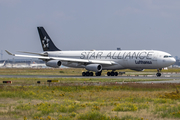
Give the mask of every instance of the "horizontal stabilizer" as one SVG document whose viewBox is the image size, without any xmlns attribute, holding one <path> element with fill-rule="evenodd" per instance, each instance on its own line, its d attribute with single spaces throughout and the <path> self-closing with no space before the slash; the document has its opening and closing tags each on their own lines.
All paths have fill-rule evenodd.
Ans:
<svg viewBox="0 0 180 120">
<path fill-rule="evenodd" d="M 5 51 L 10 55 L 16 56 L 15 55 L 6 50 Z"/>
</svg>

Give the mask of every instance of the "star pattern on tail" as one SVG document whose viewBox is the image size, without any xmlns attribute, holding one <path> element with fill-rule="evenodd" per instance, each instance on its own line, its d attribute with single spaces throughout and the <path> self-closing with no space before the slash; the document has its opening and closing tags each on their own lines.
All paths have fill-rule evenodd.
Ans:
<svg viewBox="0 0 180 120">
<path fill-rule="evenodd" d="M 43 48 L 47 48 L 48 50 L 49 46 L 49 42 L 50 40 L 45 36 L 43 40 L 42 39 Z"/>
</svg>

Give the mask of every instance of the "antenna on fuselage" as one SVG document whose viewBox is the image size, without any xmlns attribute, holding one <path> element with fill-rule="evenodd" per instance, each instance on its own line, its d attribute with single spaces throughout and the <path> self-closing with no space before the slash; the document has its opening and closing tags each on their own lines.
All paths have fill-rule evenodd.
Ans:
<svg viewBox="0 0 180 120">
<path fill-rule="evenodd" d="M 121 48 L 117 48 L 117 50 L 121 50 Z"/>
</svg>

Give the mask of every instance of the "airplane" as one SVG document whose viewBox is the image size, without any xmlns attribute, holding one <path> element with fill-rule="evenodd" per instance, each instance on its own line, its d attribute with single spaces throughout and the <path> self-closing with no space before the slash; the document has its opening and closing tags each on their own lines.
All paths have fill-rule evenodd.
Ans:
<svg viewBox="0 0 180 120">
<path fill-rule="evenodd" d="M 23 52 L 23 51 L 20 53 L 32 54 L 34 55 L 13 54 L 6 50 L 5 51 L 10 55 L 21 57 L 25 57 L 36 58 L 43 60 L 46 64 L 46 66 L 51 67 L 58 68 L 62 65 L 67 67 L 80 68 L 84 68 L 88 71 L 82 72 L 82 76 L 93 76 L 95 71 L 95 76 L 101 76 L 102 70 L 111 70 L 111 72 L 107 72 L 107 76 L 118 76 L 118 72 L 115 71 L 117 70 L 126 69 L 130 69 L 138 71 L 141 71 L 145 69 L 157 69 L 157 73 L 156 76 L 159 77 L 161 76 L 160 70 L 161 72 L 162 68 L 167 67 L 175 63 L 177 61 L 169 53 L 161 51 L 155 50 L 99 50 L 77 51 L 63 51 L 56 47 L 55 45 L 43 27 L 37 27 L 43 51 L 42 53 L 27 52 Z"/>
<path fill-rule="evenodd" d="M 2 62 L 4 63 L 0 63 L 0 67 L 4 67 L 6 61 Z"/>
</svg>

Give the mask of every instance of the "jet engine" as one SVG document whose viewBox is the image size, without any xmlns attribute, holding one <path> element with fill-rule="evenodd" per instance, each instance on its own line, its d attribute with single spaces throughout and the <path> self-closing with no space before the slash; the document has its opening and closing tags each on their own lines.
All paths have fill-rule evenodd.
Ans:
<svg viewBox="0 0 180 120">
<path fill-rule="evenodd" d="M 99 64 L 90 64 L 86 66 L 85 69 L 89 71 L 100 72 L 102 70 L 102 66 Z"/>
<path fill-rule="evenodd" d="M 47 62 L 46 61 L 46 66 L 50 67 L 59 68 L 61 65 L 61 61 L 57 60 L 51 60 Z"/>
</svg>

